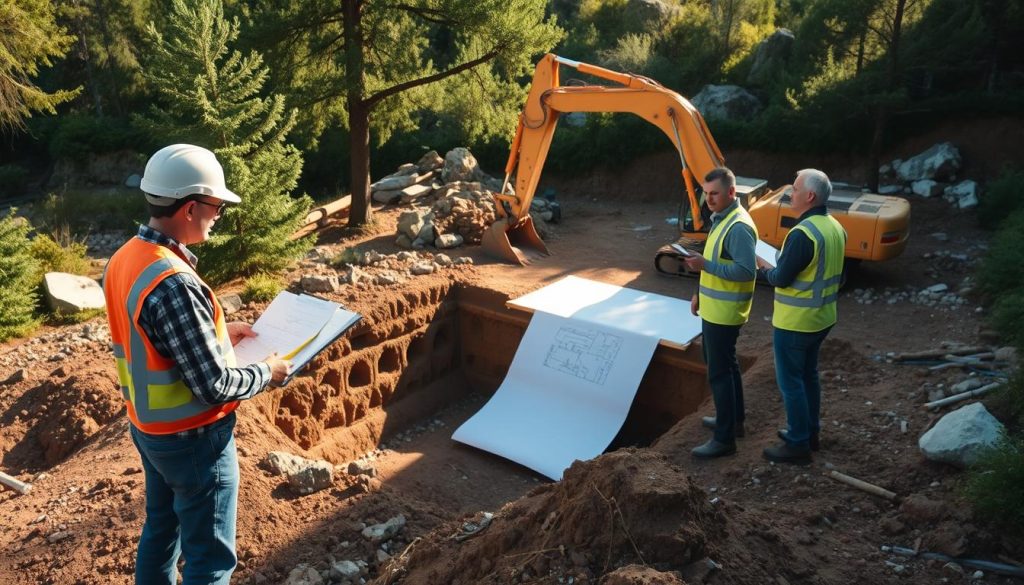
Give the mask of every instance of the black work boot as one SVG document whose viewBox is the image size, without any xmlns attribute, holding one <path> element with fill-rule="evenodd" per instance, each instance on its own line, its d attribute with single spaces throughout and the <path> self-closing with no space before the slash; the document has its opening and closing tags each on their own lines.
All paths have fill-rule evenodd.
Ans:
<svg viewBox="0 0 1024 585">
<path fill-rule="evenodd" d="M 820 450 L 820 441 L 818 433 L 811 433 L 809 440 L 809 444 L 810 450 L 816 452 Z M 788 434 L 786 429 L 778 429 L 777 436 L 784 441 L 788 440 Z"/>
<path fill-rule="evenodd" d="M 798 465 L 807 465 L 811 463 L 810 447 L 806 446 L 796 446 L 783 440 L 781 444 L 765 448 L 763 451 L 763 456 L 770 461 L 781 463 L 788 463 Z"/>
<path fill-rule="evenodd" d="M 709 441 L 702 445 L 691 450 L 692 455 L 698 458 L 716 458 L 734 454 L 736 453 L 736 447 L 735 443 L 723 443 L 719 442 L 714 439 L 710 439 Z"/>
<path fill-rule="evenodd" d="M 702 426 L 713 430 L 716 429 L 717 424 L 716 417 L 705 416 L 701 418 Z M 741 438 L 745 437 L 745 432 L 744 423 L 740 422 L 737 422 L 734 427 L 734 437 Z"/>
</svg>

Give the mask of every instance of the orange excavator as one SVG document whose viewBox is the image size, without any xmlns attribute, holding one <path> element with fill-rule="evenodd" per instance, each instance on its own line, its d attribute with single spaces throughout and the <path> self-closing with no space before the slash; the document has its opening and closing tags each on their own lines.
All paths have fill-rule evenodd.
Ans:
<svg viewBox="0 0 1024 585">
<path fill-rule="evenodd" d="M 700 182 L 709 171 L 726 163 L 700 112 L 681 95 L 646 77 L 611 70 L 548 54 L 537 64 L 532 85 L 513 140 L 501 192 L 495 195 L 498 218 L 483 235 L 482 246 L 492 256 L 523 265 L 550 253 L 537 233 L 529 212 L 560 114 L 574 112 L 628 112 L 639 116 L 661 129 L 678 151 L 686 194 L 680 219 L 680 245 L 700 251 L 710 228 L 709 215 L 700 190 Z M 905 199 L 866 193 L 839 184 L 829 199 L 829 210 L 848 232 L 846 258 L 861 260 L 885 260 L 899 255 L 905 247 L 909 233 L 909 205 Z M 789 206 L 790 184 L 770 191 L 765 181 L 738 177 L 737 192 L 757 225 L 759 239 L 779 248 L 797 218 Z M 610 81 L 616 85 L 561 85 L 559 75 L 561 65 L 570 67 L 582 73 Z M 665 266 L 663 260 L 683 257 L 670 246 L 664 246 L 654 261 L 658 271 L 675 274 L 681 269 Z M 514 192 L 508 189 L 513 172 L 515 176 Z"/>
</svg>

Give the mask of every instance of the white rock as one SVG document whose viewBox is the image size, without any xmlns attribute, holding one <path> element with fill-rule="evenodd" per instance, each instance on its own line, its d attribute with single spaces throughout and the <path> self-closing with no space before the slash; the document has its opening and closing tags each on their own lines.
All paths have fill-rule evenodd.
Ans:
<svg viewBox="0 0 1024 585">
<path fill-rule="evenodd" d="M 451 259 L 448 255 L 441 253 L 434 256 L 434 261 L 438 266 L 445 267 L 449 266 L 453 263 Z"/>
<path fill-rule="evenodd" d="M 978 195 L 979 191 L 977 183 L 972 180 L 965 180 L 947 189 L 944 194 L 951 196 L 957 203 L 960 209 L 972 208 L 978 205 Z"/>
<path fill-rule="evenodd" d="M 240 310 L 243 304 L 241 298 L 238 294 L 228 294 L 217 298 L 221 305 L 225 315 L 230 315 Z"/>
<path fill-rule="evenodd" d="M 976 462 L 981 452 L 998 441 L 1003 425 L 990 414 L 982 403 L 977 402 L 965 406 L 947 414 L 919 439 L 919 447 L 923 454 L 930 460 L 948 463 L 960 467 L 966 467 Z"/>
<path fill-rule="evenodd" d="M 281 585 L 321 585 L 325 582 L 319 572 L 313 567 L 307 564 L 301 563 L 291 570 L 287 578 Z"/>
<path fill-rule="evenodd" d="M 93 309 L 99 309 L 105 307 L 105 300 L 103 291 L 98 282 L 88 277 L 60 272 L 49 272 L 44 275 L 44 286 L 47 303 L 53 310 L 71 314 Z"/>
<path fill-rule="evenodd" d="M 426 195 L 430 194 L 433 190 L 430 185 L 414 184 L 399 191 L 400 195 L 400 199 L 403 204 L 408 204 Z"/>
<path fill-rule="evenodd" d="M 925 179 L 948 180 L 960 169 L 961 157 L 957 148 L 951 142 L 944 142 L 935 145 L 923 152 L 902 162 L 896 169 L 900 180 L 908 182 Z"/>
<path fill-rule="evenodd" d="M 334 580 L 354 580 L 360 576 L 360 567 L 356 563 L 349 560 L 342 560 L 331 565 L 330 572 L 330 577 Z"/>
<path fill-rule="evenodd" d="M 425 275 L 430 274 L 434 272 L 434 264 L 431 262 L 420 262 L 415 264 L 410 268 L 410 272 L 414 275 Z"/>
<path fill-rule="evenodd" d="M 415 183 L 417 178 L 416 174 L 390 175 L 371 185 L 370 187 L 372 191 L 376 191 L 401 190 Z"/>
<path fill-rule="evenodd" d="M 943 186 L 934 180 L 928 179 L 924 179 L 922 180 L 914 181 L 911 186 L 912 192 L 917 195 L 928 198 L 942 194 L 943 190 Z"/>
<path fill-rule="evenodd" d="M 463 237 L 459 234 L 439 234 L 435 240 L 435 247 L 442 249 L 450 249 L 462 245 L 463 241 Z"/>
<path fill-rule="evenodd" d="M 307 275 L 300 278 L 300 288 L 304 291 L 308 293 L 336 292 L 340 286 L 340 282 L 337 275 Z"/>
<path fill-rule="evenodd" d="M 362 532 L 362 536 L 368 540 L 375 543 L 387 541 L 394 537 L 406 524 L 406 518 L 400 514 L 384 523 L 366 527 Z"/>
</svg>

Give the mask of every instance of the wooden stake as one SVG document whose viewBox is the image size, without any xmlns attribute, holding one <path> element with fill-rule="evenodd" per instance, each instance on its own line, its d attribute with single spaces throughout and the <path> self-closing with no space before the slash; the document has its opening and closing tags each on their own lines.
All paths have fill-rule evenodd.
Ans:
<svg viewBox="0 0 1024 585">
<path fill-rule="evenodd" d="M 870 483 L 865 482 L 861 480 L 841 473 L 834 470 L 828 475 L 836 480 L 869 493 L 883 497 L 891 501 L 895 501 L 898 497 L 895 493 Z"/>
<path fill-rule="evenodd" d="M 28 494 L 32 488 L 31 484 L 23 482 L 5 473 L 0 472 L 0 482 L 23 495 Z"/>
</svg>

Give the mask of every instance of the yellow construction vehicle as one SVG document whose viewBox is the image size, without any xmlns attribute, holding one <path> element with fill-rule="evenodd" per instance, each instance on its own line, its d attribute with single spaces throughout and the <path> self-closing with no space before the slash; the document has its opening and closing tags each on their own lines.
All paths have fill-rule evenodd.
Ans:
<svg viewBox="0 0 1024 585">
<path fill-rule="evenodd" d="M 548 54 L 537 65 L 529 94 L 520 118 L 506 168 L 502 191 L 495 195 L 498 218 L 484 234 L 482 245 L 490 254 L 510 262 L 524 264 L 548 251 L 535 229 L 529 211 L 560 114 L 574 112 L 630 112 L 660 128 L 678 150 L 686 193 L 679 222 L 680 240 L 687 248 L 700 250 L 710 227 L 706 205 L 702 205 L 701 180 L 713 168 L 725 165 L 725 160 L 699 111 L 683 96 L 646 77 L 614 71 Z M 829 210 L 849 233 L 845 257 L 860 260 L 885 260 L 899 255 L 905 247 L 909 233 L 909 205 L 905 199 L 864 193 L 839 184 L 828 201 Z M 796 218 L 789 205 L 790 184 L 769 191 L 766 181 L 739 177 L 736 191 L 757 225 L 759 239 L 779 248 Z M 561 85 L 559 77 L 559 66 L 568 66 L 580 72 L 610 81 L 617 85 Z M 655 264 L 661 272 L 676 273 L 680 268 L 663 266 L 662 260 L 681 256 L 667 245 L 658 252 Z M 508 189 L 513 172 L 515 176 L 514 192 Z"/>
</svg>

